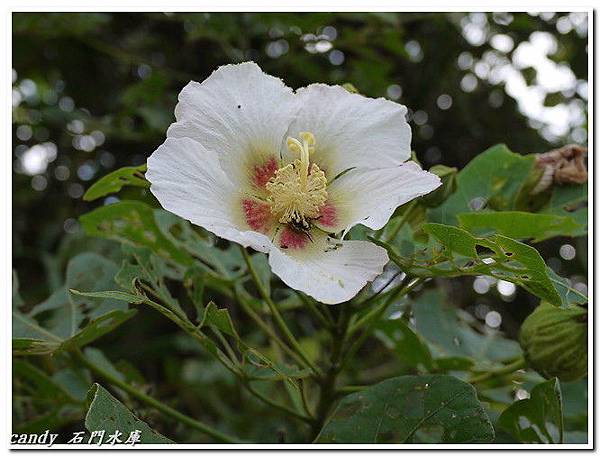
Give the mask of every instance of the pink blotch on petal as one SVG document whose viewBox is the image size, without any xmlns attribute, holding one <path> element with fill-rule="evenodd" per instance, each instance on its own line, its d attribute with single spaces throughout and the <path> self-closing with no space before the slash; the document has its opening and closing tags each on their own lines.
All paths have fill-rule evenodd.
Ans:
<svg viewBox="0 0 600 456">
<path fill-rule="evenodd" d="M 269 181 L 274 175 L 278 168 L 278 164 L 276 158 L 270 158 L 265 162 L 261 165 L 255 165 L 253 170 L 254 174 L 254 181 L 255 185 L 263 189 Z"/>
<path fill-rule="evenodd" d="M 271 216 L 270 206 L 266 203 L 252 199 L 243 199 L 242 205 L 247 223 L 251 229 L 263 233 L 267 232 L 271 222 Z"/>
<path fill-rule="evenodd" d="M 309 241 L 309 237 L 304 233 L 285 227 L 281 234 L 280 240 L 280 244 L 281 248 L 286 249 L 300 249 L 304 248 Z"/>
<path fill-rule="evenodd" d="M 335 206 L 330 203 L 326 203 L 323 207 L 321 207 L 319 216 L 318 221 L 322 226 L 332 227 L 336 226 L 337 222 L 337 212 Z"/>
</svg>

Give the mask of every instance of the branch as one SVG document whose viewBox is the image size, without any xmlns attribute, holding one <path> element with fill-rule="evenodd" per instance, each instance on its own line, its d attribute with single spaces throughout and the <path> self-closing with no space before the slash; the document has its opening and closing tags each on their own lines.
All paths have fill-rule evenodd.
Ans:
<svg viewBox="0 0 600 456">
<path fill-rule="evenodd" d="M 300 414 L 293 410 L 285 406 L 274 401 L 255 390 L 248 382 L 245 382 L 246 388 L 250 393 L 267 404 L 276 409 L 288 414 L 293 417 L 303 421 L 309 424 L 313 424 L 314 419 L 304 415 Z"/>
<path fill-rule="evenodd" d="M 244 258 L 250 273 L 261 296 L 267 304 L 278 327 L 288 340 L 291 346 L 302 359 L 307 366 L 319 377 L 323 376 L 318 368 L 308 357 L 293 334 L 288 327 L 276 306 L 271 299 L 269 294 L 260 280 L 249 255 L 245 247 L 240 247 Z"/>
<path fill-rule="evenodd" d="M 232 436 L 227 435 L 201 422 L 181 413 L 174 409 L 151 397 L 142 392 L 138 389 L 119 379 L 112 374 L 104 370 L 88 360 L 78 348 L 70 352 L 76 360 L 100 377 L 151 407 L 176 420 L 188 426 L 204 433 L 223 443 L 242 443 L 242 441 Z"/>
<path fill-rule="evenodd" d="M 526 360 L 522 357 L 520 357 L 511 363 L 501 368 L 494 370 L 489 371 L 474 377 L 467 381 L 472 384 L 480 383 L 482 382 L 496 377 L 500 377 L 505 375 L 510 374 L 526 366 Z"/>
</svg>

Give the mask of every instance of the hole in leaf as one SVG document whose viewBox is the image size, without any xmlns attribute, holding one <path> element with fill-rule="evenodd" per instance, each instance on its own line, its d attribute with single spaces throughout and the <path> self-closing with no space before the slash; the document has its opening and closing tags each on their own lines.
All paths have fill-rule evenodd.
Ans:
<svg viewBox="0 0 600 456">
<path fill-rule="evenodd" d="M 477 255 L 483 255 L 485 254 L 488 255 L 496 253 L 488 247 L 477 244 L 475 247 L 476 249 Z"/>
</svg>

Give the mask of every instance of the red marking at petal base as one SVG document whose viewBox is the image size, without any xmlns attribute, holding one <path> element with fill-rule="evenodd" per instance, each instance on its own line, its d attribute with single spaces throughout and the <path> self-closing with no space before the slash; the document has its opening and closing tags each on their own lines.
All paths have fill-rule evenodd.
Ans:
<svg viewBox="0 0 600 456">
<path fill-rule="evenodd" d="M 332 227 L 336 226 L 337 222 L 337 211 L 335 207 L 331 203 L 327 203 L 322 207 L 321 207 L 319 216 L 318 220 L 319 224 L 324 225 L 322 226 Z"/>
<path fill-rule="evenodd" d="M 253 170 L 254 174 L 254 184 L 263 189 L 269 181 L 274 175 L 278 168 L 278 164 L 276 158 L 271 158 L 261 165 L 255 165 Z"/>
<path fill-rule="evenodd" d="M 304 233 L 294 230 L 286 226 L 281 233 L 280 244 L 281 248 L 286 249 L 300 249 L 304 248 L 309 241 L 309 237 Z"/>
<path fill-rule="evenodd" d="M 266 203 L 252 199 L 243 199 L 242 204 L 247 223 L 253 230 L 265 233 L 270 225 L 271 219 L 271 215 L 270 206 Z"/>
</svg>

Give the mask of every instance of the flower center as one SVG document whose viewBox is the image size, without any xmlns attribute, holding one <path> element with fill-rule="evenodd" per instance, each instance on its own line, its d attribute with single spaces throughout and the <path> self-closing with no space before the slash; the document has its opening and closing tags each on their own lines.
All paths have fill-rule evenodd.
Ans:
<svg viewBox="0 0 600 456">
<path fill-rule="evenodd" d="M 267 184 L 266 188 L 269 193 L 268 200 L 271 205 L 271 211 L 278 219 L 280 223 L 292 223 L 309 229 L 309 221 L 319 216 L 320 208 L 325 204 L 327 197 L 327 180 L 323 171 L 315 164 L 310 165 L 310 154 L 314 152 L 316 142 L 313 134 L 309 132 L 300 132 L 300 140 L 291 137 L 287 137 L 287 146 L 290 151 L 299 154 L 300 158 L 277 170 L 275 174 Z"/>
</svg>

